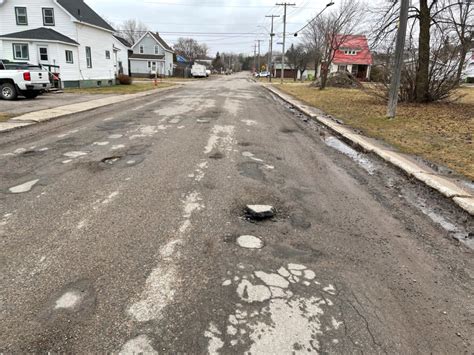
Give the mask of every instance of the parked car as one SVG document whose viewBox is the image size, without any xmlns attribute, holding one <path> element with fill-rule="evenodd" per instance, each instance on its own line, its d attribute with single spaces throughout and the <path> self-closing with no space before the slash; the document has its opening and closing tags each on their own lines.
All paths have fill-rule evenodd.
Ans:
<svg viewBox="0 0 474 355">
<path fill-rule="evenodd" d="M 206 70 L 206 75 L 208 78 L 211 74 L 211 70 Z"/>
<path fill-rule="evenodd" d="M 194 64 L 191 69 L 191 73 L 194 78 L 204 78 L 208 76 L 207 73 L 206 67 L 204 65 L 198 64 Z"/>
<path fill-rule="evenodd" d="M 263 71 L 259 73 L 259 77 L 266 78 L 270 77 L 271 75 L 271 73 L 267 71 Z"/>
<path fill-rule="evenodd" d="M 38 66 L 34 66 L 27 63 L 13 62 L 4 59 L 0 59 L 0 98 L 7 100 L 15 100 L 20 95 L 30 99 L 36 98 L 41 93 L 51 88 L 49 77 L 49 72 Z"/>
</svg>

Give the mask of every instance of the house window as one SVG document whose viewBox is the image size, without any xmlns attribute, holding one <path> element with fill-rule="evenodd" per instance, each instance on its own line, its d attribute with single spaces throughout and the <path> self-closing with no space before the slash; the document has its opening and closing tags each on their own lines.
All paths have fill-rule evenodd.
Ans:
<svg viewBox="0 0 474 355">
<path fill-rule="evenodd" d="M 92 59 L 91 48 L 89 47 L 85 47 L 86 55 L 86 60 L 87 66 L 88 68 L 92 68 Z"/>
<path fill-rule="evenodd" d="M 46 47 L 40 47 L 39 50 L 40 61 L 48 61 L 48 48 Z"/>
<path fill-rule="evenodd" d="M 69 50 L 67 50 L 65 51 L 66 63 L 72 64 L 74 62 L 73 59 L 73 51 Z"/>
<path fill-rule="evenodd" d="M 105 54 L 106 59 L 110 59 L 111 57 L 110 52 L 111 51 L 107 50 L 106 49 Z"/>
<path fill-rule="evenodd" d="M 346 72 L 347 70 L 347 65 L 338 65 L 338 72 Z"/>
<path fill-rule="evenodd" d="M 28 25 L 27 10 L 27 8 L 25 7 L 15 7 L 16 21 L 17 25 Z"/>
<path fill-rule="evenodd" d="M 140 54 L 144 54 L 144 46 L 142 45 L 140 45 L 139 50 Z"/>
<path fill-rule="evenodd" d="M 43 13 L 43 22 L 44 26 L 55 26 L 54 11 L 54 9 L 52 8 L 44 8 L 42 9 Z"/>
<path fill-rule="evenodd" d="M 155 49 L 155 55 L 158 55 L 159 53 L 159 48 L 156 44 Z"/>
<path fill-rule="evenodd" d="M 344 50 L 344 54 L 347 55 L 355 55 L 357 54 L 356 50 Z"/>
<path fill-rule="evenodd" d="M 13 49 L 14 59 L 17 60 L 29 60 L 29 51 L 28 44 L 13 44 Z"/>
<path fill-rule="evenodd" d="M 151 63 L 152 62 L 148 61 L 148 68 L 151 68 Z"/>
</svg>

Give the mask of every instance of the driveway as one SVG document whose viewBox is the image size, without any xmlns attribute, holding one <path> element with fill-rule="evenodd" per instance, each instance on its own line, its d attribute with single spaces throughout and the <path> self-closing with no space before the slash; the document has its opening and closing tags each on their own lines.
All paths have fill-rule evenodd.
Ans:
<svg viewBox="0 0 474 355">
<path fill-rule="evenodd" d="M 71 353 L 221 353 L 225 354 L 354 353 L 420 353 L 473 354 L 473 331 L 474 258 L 472 250 L 453 237 L 473 230 L 473 220 L 442 198 L 372 156 L 356 152 L 325 130 L 270 94 L 243 73 L 200 83 L 6 133 L 0 138 L 0 353 L 58 352 Z M 273 206 L 273 218 L 259 219 L 245 210 L 247 205 Z"/>
<path fill-rule="evenodd" d="M 76 103 L 84 102 L 109 96 L 100 94 L 94 95 L 81 94 L 63 93 L 49 93 L 38 96 L 37 98 L 31 100 L 20 97 L 15 101 L 0 100 L 0 114 L 4 114 L 13 117 L 40 110 L 49 109 Z"/>
</svg>

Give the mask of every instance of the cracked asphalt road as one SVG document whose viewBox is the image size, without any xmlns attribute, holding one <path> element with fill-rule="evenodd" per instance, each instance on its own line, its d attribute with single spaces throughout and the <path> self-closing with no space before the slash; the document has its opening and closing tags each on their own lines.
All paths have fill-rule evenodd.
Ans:
<svg viewBox="0 0 474 355">
<path fill-rule="evenodd" d="M 473 251 L 453 237 L 473 230 L 472 219 L 441 198 L 371 156 L 340 153 L 330 132 L 300 116 L 243 74 L 195 83 L 169 92 L 81 114 L 5 134 L 0 137 L 0 351 L 7 353 L 31 352 L 214 353 L 474 353 Z M 277 213 L 272 220 L 253 222 L 244 218 L 247 204 L 272 205 Z"/>
</svg>

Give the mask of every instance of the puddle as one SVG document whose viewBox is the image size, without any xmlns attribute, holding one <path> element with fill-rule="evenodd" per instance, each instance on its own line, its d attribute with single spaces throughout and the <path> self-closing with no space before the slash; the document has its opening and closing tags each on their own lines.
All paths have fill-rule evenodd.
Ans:
<svg viewBox="0 0 474 355">
<path fill-rule="evenodd" d="M 111 157 L 107 157 L 101 160 L 102 163 L 109 164 L 111 165 L 118 161 L 123 157 L 119 156 L 113 156 Z"/>
<path fill-rule="evenodd" d="M 462 228 L 452 223 L 446 218 L 432 209 L 426 206 L 426 204 L 421 201 L 414 203 L 418 208 L 434 222 L 439 225 L 445 230 L 450 233 L 452 237 L 458 240 L 468 246 L 469 248 L 474 249 L 474 239 L 469 237 L 469 233 Z"/>
<path fill-rule="evenodd" d="M 329 137 L 325 139 L 325 143 L 329 146 L 335 149 L 345 155 L 349 157 L 353 160 L 371 175 L 373 175 L 376 171 L 374 164 L 366 157 L 338 139 L 334 137 Z"/>
</svg>

